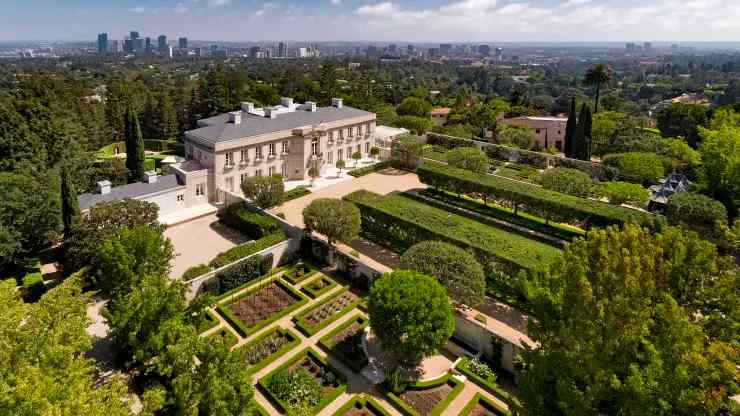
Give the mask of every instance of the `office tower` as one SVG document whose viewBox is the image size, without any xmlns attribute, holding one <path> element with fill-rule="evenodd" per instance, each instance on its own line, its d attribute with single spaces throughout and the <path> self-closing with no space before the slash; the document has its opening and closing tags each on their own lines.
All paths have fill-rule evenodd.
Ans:
<svg viewBox="0 0 740 416">
<path fill-rule="evenodd" d="M 102 55 L 107 53 L 108 51 L 108 37 L 107 33 L 100 33 L 98 36 L 98 53 Z"/>
<path fill-rule="evenodd" d="M 284 58 L 288 56 L 288 54 L 287 45 L 283 42 L 279 42 L 278 45 L 278 57 Z"/>
<path fill-rule="evenodd" d="M 145 40 L 145 50 L 146 54 L 151 54 L 153 51 L 153 47 L 152 42 L 150 37 L 146 37 Z"/>
<path fill-rule="evenodd" d="M 633 43 L 629 42 L 631 43 L 626 43 L 625 48 L 626 52 L 630 53 L 635 52 L 636 48 L 636 47 L 635 43 Z"/>
<path fill-rule="evenodd" d="M 130 34 L 130 39 L 132 40 L 136 40 L 140 38 L 140 35 L 138 31 L 131 31 Z"/>
<path fill-rule="evenodd" d="M 652 52 L 652 46 L 651 42 L 645 42 L 643 46 L 643 48 L 644 52 L 648 53 Z"/>
<path fill-rule="evenodd" d="M 123 43 L 117 40 L 113 40 L 108 42 L 108 52 L 112 54 L 118 54 L 123 52 Z"/>
<path fill-rule="evenodd" d="M 408 46 L 407 44 L 407 54 L 410 55 L 414 55 L 415 53 L 415 49 L 414 45 L 409 44 Z"/>
<path fill-rule="evenodd" d="M 397 53 L 397 45 L 395 44 L 390 44 L 388 48 L 388 50 L 389 54 L 395 56 Z"/>
<path fill-rule="evenodd" d="M 182 49 L 187 49 L 188 47 L 188 39 L 185 37 L 180 37 L 178 41 L 179 48 Z"/>
<path fill-rule="evenodd" d="M 489 45 L 479 45 L 477 48 L 477 52 L 482 55 L 485 56 L 490 56 L 490 53 L 491 49 Z"/>
<path fill-rule="evenodd" d="M 450 44 L 440 44 L 439 47 L 439 52 L 443 55 L 449 54 L 450 53 L 452 49 L 452 45 Z"/>
<path fill-rule="evenodd" d="M 158 52 L 161 54 L 166 54 L 168 51 L 168 47 L 167 36 L 165 35 L 160 35 L 158 38 Z"/>
<path fill-rule="evenodd" d="M 124 40 L 123 50 L 127 53 L 131 53 L 134 52 L 133 41 L 129 38 L 128 38 Z"/>
</svg>

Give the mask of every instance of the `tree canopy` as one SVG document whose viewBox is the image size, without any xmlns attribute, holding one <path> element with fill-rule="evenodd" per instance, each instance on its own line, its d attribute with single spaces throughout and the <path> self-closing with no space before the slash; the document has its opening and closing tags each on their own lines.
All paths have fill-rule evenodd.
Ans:
<svg viewBox="0 0 740 416">
<path fill-rule="evenodd" d="M 540 176 L 540 182 L 544 188 L 572 195 L 583 197 L 589 196 L 594 185 L 593 181 L 587 173 L 574 169 L 557 167 L 559 168 L 547 169 Z"/>
<path fill-rule="evenodd" d="M 361 222 L 359 209 L 353 204 L 339 199 L 324 198 L 320 198 L 313 201 L 303 209 L 303 219 L 307 230 L 311 231 L 315 231 L 326 236 L 330 245 L 339 240 L 348 242 L 359 235 Z"/>
<path fill-rule="evenodd" d="M 488 172 L 489 166 L 489 158 L 483 151 L 475 147 L 461 147 L 450 150 L 446 153 L 447 163 L 455 167 L 468 170 L 479 173 L 484 173 Z"/>
<path fill-rule="evenodd" d="M 284 183 L 282 175 L 276 174 L 269 176 L 257 176 L 247 177 L 241 184 L 241 188 L 245 196 L 253 201 L 259 207 L 265 209 L 273 207 L 282 203 L 284 192 Z"/>
</svg>

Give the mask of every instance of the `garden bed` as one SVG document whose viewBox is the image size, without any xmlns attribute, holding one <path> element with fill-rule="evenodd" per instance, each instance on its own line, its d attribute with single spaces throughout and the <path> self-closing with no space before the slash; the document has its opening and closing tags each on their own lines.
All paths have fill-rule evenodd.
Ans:
<svg viewBox="0 0 740 416">
<path fill-rule="evenodd" d="M 521 408 L 521 403 L 510 393 L 501 388 L 496 382 L 495 374 L 492 378 L 489 374 L 493 370 L 485 371 L 479 371 L 470 365 L 471 363 L 471 359 L 467 357 L 463 357 L 455 367 L 455 369 L 472 381 L 492 394 L 508 405 L 512 409 L 517 409 Z"/>
<path fill-rule="evenodd" d="M 290 331 L 277 326 L 263 334 L 238 349 L 244 352 L 246 361 L 249 366 L 248 372 L 254 374 L 301 343 L 297 335 Z"/>
<path fill-rule="evenodd" d="M 439 416 L 462 390 L 464 387 L 464 383 L 454 378 L 449 374 L 435 380 L 420 382 L 407 386 L 404 391 L 399 394 L 395 394 L 391 392 L 386 392 L 387 397 L 402 413 L 408 416 Z"/>
<path fill-rule="evenodd" d="M 218 306 L 218 311 L 237 331 L 241 336 L 246 337 L 306 303 L 308 299 L 299 292 L 278 279 L 273 279 L 243 294 L 239 295 L 228 304 Z"/>
<path fill-rule="evenodd" d="M 510 412 L 502 408 L 495 403 L 477 392 L 476 394 L 461 412 L 459 416 L 506 416 L 510 415 Z"/>
<path fill-rule="evenodd" d="M 368 325 L 369 321 L 364 317 L 360 315 L 341 325 L 319 340 L 319 345 L 327 351 L 334 355 L 355 372 L 360 372 L 368 363 L 368 359 L 362 347 L 362 339 L 364 330 Z"/>
<path fill-rule="evenodd" d="M 266 394 L 269 399 L 283 412 L 300 409 L 305 410 L 302 414 L 316 414 L 347 389 L 347 379 L 316 352 L 309 348 L 273 371 L 259 381 L 259 386 Z"/>
<path fill-rule="evenodd" d="M 314 279 L 307 283 L 302 286 L 302 291 L 312 298 L 315 299 L 335 287 L 337 283 L 329 277 L 321 274 L 318 278 Z"/>
<path fill-rule="evenodd" d="M 358 395 L 353 398 L 333 414 L 333 416 L 390 416 L 390 414 L 379 404 L 373 399 L 364 395 Z"/>
<path fill-rule="evenodd" d="M 309 278 L 316 274 L 318 270 L 313 267 L 307 263 L 302 262 L 298 262 L 292 267 L 287 270 L 283 273 L 283 277 L 288 281 L 293 284 L 297 284 Z"/>
<path fill-rule="evenodd" d="M 223 340 L 226 346 L 230 348 L 237 344 L 238 340 L 237 336 L 232 333 L 232 332 L 225 328 L 221 328 L 220 330 L 208 336 L 210 338 Z"/>
<path fill-rule="evenodd" d="M 302 332 L 308 336 L 313 335 L 356 307 L 363 299 L 351 292 L 346 288 L 343 289 L 329 298 L 323 301 L 311 309 L 294 318 L 297 328 Z"/>
</svg>

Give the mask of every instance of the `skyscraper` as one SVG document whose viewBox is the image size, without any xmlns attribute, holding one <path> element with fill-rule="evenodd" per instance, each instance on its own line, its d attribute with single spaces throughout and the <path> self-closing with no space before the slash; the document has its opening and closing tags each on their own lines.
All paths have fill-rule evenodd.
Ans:
<svg viewBox="0 0 740 416">
<path fill-rule="evenodd" d="M 158 38 L 158 50 L 160 54 L 165 54 L 168 52 L 168 48 L 167 37 L 166 35 L 160 35 Z"/>
<path fill-rule="evenodd" d="M 278 45 L 278 57 L 284 58 L 288 56 L 288 54 L 287 45 L 283 42 L 279 42 Z"/>
<path fill-rule="evenodd" d="M 178 41 L 179 48 L 182 49 L 187 49 L 188 47 L 188 39 L 185 37 L 180 37 Z"/>
<path fill-rule="evenodd" d="M 450 53 L 452 49 L 452 45 L 450 44 L 440 44 L 439 46 L 439 50 L 441 54 L 446 55 Z"/>
<path fill-rule="evenodd" d="M 100 33 L 98 36 L 98 53 L 102 55 L 107 53 L 108 51 L 108 37 L 107 33 Z"/>
<path fill-rule="evenodd" d="M 650 42 L 644 42 L 643 49 L 644 52 L 648 53 L 652 52 L 652 43 Z"/>
<path fill-rule="evenodd" d="M 145 52 L 146 54 L 150 54 L 153 52 L 153 48 L 152 41 L 150 37 L 146 37 L 145 40 Z"/>
<path fill-rule="evenodd" d="M 489 56 L 490 54 L 491 49 L 489 45 L 482 44 L 484 45 L 479 45 L 477 48 L 477 52 L 482 55 L 485 56 Z"/>
</svg>

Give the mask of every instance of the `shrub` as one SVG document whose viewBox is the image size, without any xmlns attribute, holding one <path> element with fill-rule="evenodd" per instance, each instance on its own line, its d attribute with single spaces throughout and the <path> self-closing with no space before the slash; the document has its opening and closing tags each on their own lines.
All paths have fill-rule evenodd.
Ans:
<svg viewBox="0 0 740 416">
<path fill-rule="evenodd" d="M 303 209 L 303 218 L 307 230 L 311 231 L 315 231 L 326 236 L 330 245 L 339 240 L 347 242 L 351 240 L 357 236 L 360 230 L 360 212 L 353 204 L 339 199 L 321 198 L 313 201 Z"/>
<path fill-rule="evenodd" d="M 433 133 L 427 133 L 427 143 L 431 145 L 436 145 L 441 146 L 448 149 L 453 149 L 459 147 L 474 147 L 475 143 L 473 140 L 465 138 L 441 134 Z"/>
<path fill-rule="evenodd" d="M 550 190 L 580 197 L 586 197 L 590 194 L 593 182 L 587 174 L 575 169 L 565 168 L 555 168 L 547 170 L 541 174 L 540 181 L 543 187 Z"/>
<path fill-rule="evenodd" d="M 282 202 L 284 193 L 284 184 L 282 176 L 278 174 L 274 174 L 270 176 L 254 176 L 246 178 L 241 184 L 241 188 L 245 196 L 251 199 L 258 206 L 265 209 L 278 205 Z"/>
<path fill-rule="evenodd" d="M 250 211 L 241 203 L 239 202 L 229 205 L 225 211 L 219 214 L 220 221 L 226 225 L 256 240 L 277 232 L 280 228 L 278 222 L 274 219 L 261 213 Z"/>
<path fill-rule="evenodd" d="M 289 191 L 286 191 L 283 195 L 283 202 L 285 202 L 302 197 L 311 193 L 311 192 L 307 187 L 303 186 L 299 186 Z"/>
<path fill-rule="evenodd" d="M 713 228 L 717 221 L 727 221 L 727 212 L 725 207 L 722 203 L 707 196 L 700 194 L 688 192 L 682 192 L 673 195 L 669 200 L 666 206 L 666 216 L 671 224 L 681 224 L 695 228 Z"/>
<path fill-rule="evenodd" d="M 467 362 L 467 368 L 472 372 L 482 378 L 492 383 L 496 381 L 496 375 L 494 371 L 486 364 L 481 361 L 476 357 Z"/>
<path fill-rule="evenodd" d="M 628 153 L 605 156 L 604 163 L 608 166 L 616 167 L 619 172 L 619 177 L 628 181 L 648 185 L 657 183 L 659 179 L 665 176 L 665 172 L 663 164 L 663 160 L 658 154 L 643 152 L 634 152 Z"/>
<path fill-rule="evenodd" d="M 259 256 L 254 256 L 243 261 L 223 271 L 219 272 L 216 276 L 219 282 L 219 295 L 236 288 L 257 278 L 262 274 Z"/>
<path fill-rule="evenodd" d="M 193 266 L 189 268 L 184 272 L 182 276 L 182 280 L 186 280 L 185 281 L 193 279 L 209 272 L 212 270 L 211 267 L 206 264 L 198 264 L 200 265 Z"/>
<path fill-rule="evenodd" d="M 299 408 L 305 406 L 309 408 L 315 406 L 320 402 L 322 395 L 322 387 L 310 373 L 305 369 L 300 367 L 291 372 L 286 367 L 270 377 L 267 387 L 274 396 L 283 401 L 293 408 Z"/>
<path fill-rule="evenodd" d="M 389 160 L 377 163 L 372 165 L 361 168 L 355 169 L 349 172 L 349 175 L 356 177 L 361 177 L 387 168 L 392 165 L 392 161 Z"/>
<path fill-rule="evenodd" d="M 38 300 L 45 292 L 46 288 L 44 284 L 42 274 L 38 272 L 30 273 L 25 275 L 23 279 L 24 296 L 25 302 L 34 302 Z"/>
<path fill-rule="evenodd" d="M 648 201 L 650 197 L 649 191 L 644 188 L 640 185 L 627 182 L 615 181 L 611 181 L 602 185 L 599 191 L 604 196 L 608 198 L 611 204 L 618 205 L 625 203 L 636 206 L 644 206 Z"/>
<path fill-rule="evenodd" d="M 215 269 L 220 268 L 243 258 L 263 250 L 286 240 L 287 238 L 284 232 L 281 231 L 274 234 L 269 235 L 258 240 L 240 245 L 220 254 L 209 263 L 210 266 Z"/>
<path fill-rule="evenodd" d="M 446 154 L 447 163 L 452 166 L 463 169 L 469 170 L 475 172 L 487 172 L 489 168 L 489 160 L 486 154 L 478 148 L 459 148 L 448 151 Z"/>
</svg>

